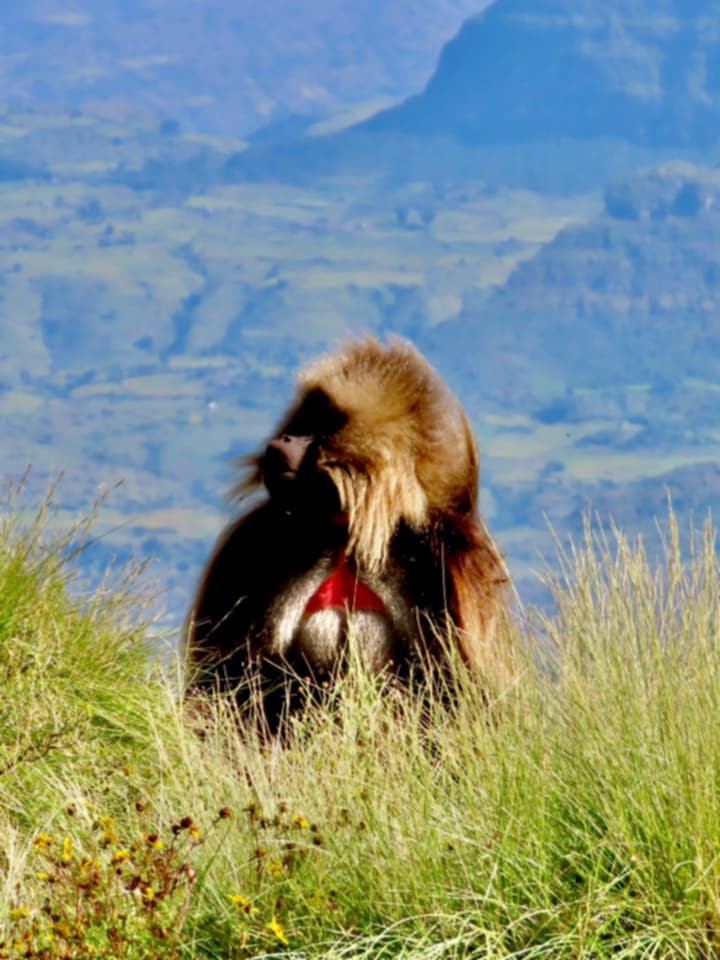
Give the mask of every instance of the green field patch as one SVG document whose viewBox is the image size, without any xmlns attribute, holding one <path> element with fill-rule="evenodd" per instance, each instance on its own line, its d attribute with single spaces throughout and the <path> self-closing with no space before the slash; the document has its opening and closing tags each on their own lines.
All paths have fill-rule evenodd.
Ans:
<svg viewBox="0 0 720 960">
<path fill-rule="evenodd" d="M 716 393 L 720 393 L 720 383 L 713 381 L 709 381 L 688 377 L 682 381 L 684 385 L 691 389 L 702 391 L 708 391 Z"/>
<path fill-rule="evenodd" d="M 182 355 L 171 357 L 168 361 L 169 367 L 184 370 L 222 369 L 232 365 L 232 360 L 225 356 L 209 356 L 211 357 Z"/>
<path fill-rule="evenodd" d="M 201 395 L 203 391 L 201 384 L 191 383 L 176 375 L 159 373 L 144 376 L 130 377 L 117 382 L 108 381 L 84 385 L 76 388 L 72 391 L 72 395 L 77 397 L 100 396 L 114 397 L 131 395 L 140 398 L 150 397 L 159 398 L 175 397 L 179 396 L 190 397 Z"/>
<path fill-rule="evenodd" d="M 172 531 L 174 536 L 202 539 L 210 536 L 217 532 L 218 526 L 218 517 L 216 512 L 208 510 L 173 508 L 167 508 L 126 514 L 122 518 L 123 526 L 133 528 L 140 527 L 149 531 L 165 530 Z"/>
<path fill-rule="evenodd" d="M 462 297 L 457 294 L 449 292 L 445 293 L 439 293 L 441 292 L 427 295 L 426 303 L 429 321 L 431 324 L 440 323 L 453 319 L 459 315 L 462 309 L 463 303 Z"/>
<path fill-rule="evenodd" d="M 310 222 L 333 205 L 333 201 L 325 196 L 278 185 L 260 191 L 254 187 L 241 187 L 237 186 L 192 197 L 186 203 L 186 207 L 212 210 L 229 209 L 243 212 L 265 220 L 289 224 Z"/>
<path fill-rule="evenodd" d="M 475 280 L 478 287 L 500 286 L 506 281 L 520 260 L 532 254 L 532 250 L 524 249 L 515 256 L 501 257 L 490 259 L 479 265 Z"/>
<path fill-rule="evenodd" d="M 230 435 L 235 439 L 251 439 L 256 442 L 258 437 L 264 437 L 276 417 L 276 413 L 254 407 L 248 407 L 236 405 L 223 399 L 222 391 L 218 391 L 217 397 L 209 399 L 202 409 L 193 413 L 193 417 L 198 416 L 206 426 L 214 425 L 214 429 L 219 430 L 219 439 L 226 438 Z"/>
<path fill-rule="evenodd" d="M 392 106 L 396 101 L 389 98 L 378 98 L 372 100 L 354 104 L 333 115 L 314 124 L 308 129 L 307 134 L 311 136 L 323 136 L 338 132 L 350 126 L 360 123 L 379 112 Z"/>
<path fill-rule="evenodd" d="M 462 210 L 442 210 L 437 215 L 432 224 L 432 235 L 438 242 L 453 244 L 495 243 L 508 238 L 508 224 L 505 217 L 490 211 Z"/>
<path fill-rule="evenodd" d="M 152 207 L 143 210 L 142 221 L 142 226 L 137 226 L 139 235 L 145 239 L 160 243 L 165 246 L 174 245 L 179 245 L 193 242 L 200 221 L 199 217 L 193 216 L 181 208 L 177 209 L 169 207 Z M 200 228 L 200 232 L 208 231 L 213 228 L 207 225 Z"/>
<path fill-rule="evenodd" d="M 7 416 L 32 414 L 42 409 L 44 402 L 43 398 L 35 394 L 24 391 L 14 390 L 0 393 L 0 414 Z"/>
<path fill-rule="evenodd" d="M 535 425 L 531 432 L 499 432 L 488 440 L 489 454 L 498 459 L 555 458 L 559 453 L 571 450 L 578 439 L 578 431 L 576 427 L 561 423 L 549 425 Z M 589 435 L 606 425 L 601 422 L 585 422 L 582 426 L 580 435 Z"/>
<path fill-rule="evenodd" d="M 568 478 L 590 483 L 595 482 L 602 478 L 618 483 L 623 483 L 645 478 L 659 476 L 678 468 L 698 465 L 718 456 L 719 450 L 703 449 L 676 450 L 667 454 L 652 452 L 640 454 L 636 452 L 621 453 L 611 450 L 604 449 L 593 454 L 589 454 L 575 450 L 567 452 L 565 456 L 559 458 L 564 464 Z"/>
<path fill-rule="evenodd" d="M 153 54 L 149 55 L 130 58 L 120 58 L 117 62 L 120 67 L 131 71 L 144 72 L 149 68 L 160 66 L 164 66 L 176 63 L 180 59 L 176 56 L 165 54 Z"/>
<path fill-rule="evenodd" d="M 546 243 L 569 224 L 578 222 L 580 218 L 576 216 L 560 217 L 550 217 L 541 215 L 536 218 L 522 218 L 513 222 L 512 227 L 512 235 L 519 241 L 539 246 Z"/>
<path fill-rule="evenodd" d="M 245 204 L 241 199 L 229 196 L 224 193 L 213 194 L 194 196 L 185 201 L 185 206 L 191 210 L 199 210 L 215 214 L 224 211 L 242 212 L 246 209 Z"/>
<path fill-rule="evenodd" d="M 206 134 L 188 132 L 182 136 L 182 142 L 195 143 L 209 147 L 222 153 L 230 153 L 239 152 L 247 148 L 247 141 L 235 138 L 217 136 Z"/>
<path fill-rule="evenodd" d="M 98 161 L 82 161 L 62 163 L 53 162 L 52 166 L 52 170 L 56 175 L 63 176 L 75 176 L 80 177 L 87 176 L 91 177 L 97 175 L 110 172 L 116 167 L 116 163 L 112 160 L 104 161 L 96 160 Z"/>
<path fill-rule="evenodd" d="M 498 428 L 500 431 L 504 428 L 524 428 L 535 429 L 537 425 L 535 421 L 523 413 L 518 413 L 510 412 L 501 414 L 494 412 L 484 412 L 482 417 L 483 423 L 489 426 Z"/>
<path fill-rule="evenodd" d="M 126 389 L 137 396 L 166 397 L 175 397 L 179 396 L 190 397 L 200 396 L 205 392 L 202 384 L 189 382 L 171 374 L 154 374 L 154 375 L 126 378 L 122 383 Z"/>
<path fill-rule="evenodd" d="M 112 185 L 101 185 L 90 187 L 81 181 L 57 183 L 48 183 L 28 181 L 13 181 L 12 184 L 0 184 L 0 209 L 24 209 L 28 207 L 35 208 L 38 217 L 56 216 L 73 217 L 73 209 L 92 199 L 98 199 L 106 210 L 112 210 L 121 205 L 126 209 L 137 204 L 134 194 L 125 187 Z M 83 225 L 74 220 L 64 227 L 75 229 Z M 60 243 L 64 238 L 63 234 L 55 238 Z"/>
<path fill-rule="evenodd" d="M 340 267 L 331 273 L 320 271 L 307 273 L 298 285 L 309 290 L 335 289 L 351 286 L 373 289 L 391 285 L 402 287 L 418 287 L 423 285 L 424 277 L 420 272 L 409 273 L 399 269 L 366 268 L 344 269 Z"/>
<path fill-rule="evenodd" d="M 55 113 L 40 113 L 33 112 L 23 115 L 30 129 L 62 129 L 66 127 L 82 128 L 93 127 L 97 125 L 97 120 L 93 117 L 81 114 Z"/>
<path fill-rule="evenodd" d="M 145 298 L 149 285 L 155 303 L 175 304 L 184 299 L 200 287 L 201 279 L 180 260 L 165 249 L 152 246 L 131 246 L 102 249 L 94 248 L 72 252 L 69 257 L 75 268 L 75 275 L 89 277 L 113 287 L 119 287 L 125 294 Z M 55 261 L 53 273 L 63 273 L 64 261 Z"/>
<path fill-rule="evenodd" d="M 0 139 L 15 140 L 28 136 L 29 132 L 27 128 L 18 126 L 11 124 L 6 124 L 0 123 Z"/>
</svg>

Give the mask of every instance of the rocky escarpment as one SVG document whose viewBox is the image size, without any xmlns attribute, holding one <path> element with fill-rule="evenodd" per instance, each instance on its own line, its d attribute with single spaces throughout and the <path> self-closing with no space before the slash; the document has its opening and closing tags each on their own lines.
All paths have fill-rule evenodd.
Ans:
<svg viewBox="0 0 720 960">
<path fill-rule="evenodd" d="M 549 0 L 499 0 L 485 12 L 466 22 L 457 37 L 445 46 L 437 70 L 422 93 L 366 122 L 369 129 L 451 136 L 469 143 L 495 143 L 559 137 L 589 138 L 618 137 L 642 145 L 708 146 L 720 136 L 720 3 L 713 0 Z"/>
<path fill-rule="evenodd" d="M 449 366 L 486 385 L 495 384 L 494 393 L 525 388 L 530 392 L 555 382 L 580 387 L 601 387 L 621 384 L 671 382 L 688 375 L 714 381 L 720 372 L 720 170 L 686 165 L 673 165 L 643 172 L 612 184 L 605 191 L 605 210 L 593 221 L 568 226 L 531 258 L 518 264 L 505 283 L 488 294 L 467 294 L 461 316 L 434 329 L 432 348 L 443 349 Z"/>
</svg>

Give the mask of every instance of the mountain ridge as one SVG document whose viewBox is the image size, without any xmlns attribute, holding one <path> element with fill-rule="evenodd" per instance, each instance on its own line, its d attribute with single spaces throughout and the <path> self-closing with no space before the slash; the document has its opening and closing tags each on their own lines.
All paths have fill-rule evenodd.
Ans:
<svg viewBox="0 0 720 960">
<path fill-rule="evenodd" d="M 465 18 L 488 0 L 400 0 L 389 6 L 378 0 L 367 0 L 361 7 L 345 1 L 339 12 L 336 0 L 273 0 L 260 4 L 239 4 L 226 0 L 198 4 L 195 0 L 130 0 L 98 3 L 93 0 L 75 0 L 70 8 L 38 0 L 4 6 L 2 27 L 3 51 L 0 67 L 4 103 L 62 109 L 78 108 L 89 115 L 124 122 L 153 119 L 179 121 L 185 129 L 241 138 L 264 125 L 297 113 L 323 119 L 357 103 L 398 99 L 420 86 L 431 72 L 443 39 L 449 38 Z"/>
<path fill-rule="evenodd" d="M 519 261 L 503 284 L 479 296 L 468 295 L 458 317 L 437 326 L 426 335 L 429 348 L 443 351 L 448 366 L 488 382 L 496 381 L 497 366 L 519 371 L 528 397 L 537 383 L 552 377 L 577 389 L 594 389 L 624 384 L 669 382 L 689 376 L 712 381 L 720 375 L 720 253 L 716 242 L 720 231 L 720 171 L 682 164 L 647 170 L 612 184 L 606 189 L 603 212 L 591 221 L 568 225 L 528 259 Z"/>
<path fill-rule="evenodd" d="M 416 132 L 421 126 L 429 133 L 450 135 L 466 143 L 518 142 L 549 137 L 618 137 L 637 144 L 705 146 L 720 137 L 720 38 L 716 28 L 720 7 L 717 0 L 635 0 L 631 4 L 610 0 L 599 9 L 595 3 L 567 0 L 501 0 L 465 22 L 457 36 L 445 45 L 435 72 L 422 92 L 364 122 L 365 129 Z"/>
</svg>

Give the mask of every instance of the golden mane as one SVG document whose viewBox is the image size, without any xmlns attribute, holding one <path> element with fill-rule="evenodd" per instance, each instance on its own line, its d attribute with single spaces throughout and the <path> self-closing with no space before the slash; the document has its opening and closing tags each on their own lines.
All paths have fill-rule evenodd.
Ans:
<svg viewBox="0 0 720 960">
<path fill-rule="evenodd" d="M 373 571 L 384 566 L 391 537 L 401 521 L 417 529 L 427 526 L 435 514 L 470 513 L 476 510 L 478 458 L 473 436 L 462 408 L 436 372 L 410 343 L 394 338 L 386 347 L 371 337 L 347 346 L 339 355 L 325 357 L 308 367 L 299 377 L 302 394 L 321 389 L 348 419 L 340 430 L 321 444 L 318 466 L 332 478 L 349 519 L 349 549 L 360 566 Z"/>
</svg>

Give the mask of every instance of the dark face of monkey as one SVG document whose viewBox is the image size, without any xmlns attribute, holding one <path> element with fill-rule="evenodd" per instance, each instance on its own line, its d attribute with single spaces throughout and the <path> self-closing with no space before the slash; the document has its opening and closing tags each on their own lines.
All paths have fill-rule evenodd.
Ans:
<svg viewBox="0 0 720 960">
<path fill-rule="evenodd" d="M 269 441 L 262 459 L 261 470 L 263 482 L 272 499 L 286 511 L 303 510 L 319 518 L 339 514 L 340 504 L 337 489 L 326 473 L 318 469 L 317 461 L 320 444 L 344 425 L 346 418 L 334 408 L 323 391 L 313 391 L 285 425 L 283 432 Z"/>
</svg>

